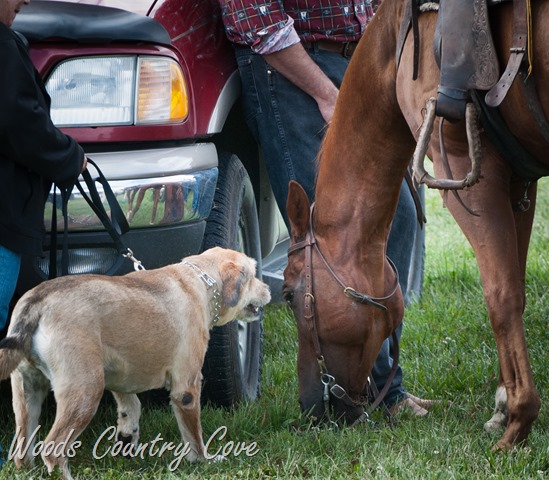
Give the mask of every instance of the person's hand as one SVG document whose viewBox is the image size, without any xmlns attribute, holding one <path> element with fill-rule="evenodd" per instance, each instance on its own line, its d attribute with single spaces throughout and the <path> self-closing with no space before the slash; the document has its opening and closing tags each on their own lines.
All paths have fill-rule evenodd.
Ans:
<svg viewBox="0 0 549 480">
<path fill-rule="evenodd" d="M 84 155 L 83 163 L 81 172 L 84 172 L 86 170 L 87 166 L 87 157 L 88 156 Z"/>
<path fill-rule="evenodd" d="M 335 90 L 334 95 L 325 99 L 317 99 L 317 103 L 321 114 L 327 124 L 330 124 L 335 110 L 336 100 L 337 102 L 337 96 L 338 90 L 334 86 Z"/>
<path fill-rule="evenodd" d="M 302 90 L 309 95 L 316 101 L 323 118 L 328 125 L 332 119 L 339 90 L 331 80 L 311 58 L 300 42 L 273 53 L 264 55 L 264 59 L 280 73 Z"/>
</svg>

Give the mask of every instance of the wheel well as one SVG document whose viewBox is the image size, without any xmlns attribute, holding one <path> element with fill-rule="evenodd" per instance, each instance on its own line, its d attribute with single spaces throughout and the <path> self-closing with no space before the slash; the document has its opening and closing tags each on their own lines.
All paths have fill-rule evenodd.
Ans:
<svg viewBox="0 0 549 480">
<path fill-rule="evenodd" d="M 246 123 L 241 104 L 238 100 L 230 112 L 221 132 L 213 137 L 213 143 L 217 146 L 218 153 L 225 152 L 231 153 L 237 155 L 246 169 L 253 185 L 256 196 L 256 203 L 259 203 L 261 179 L 260 154 L 260 149 Z"/>
<path fill-rule="evenodd" d="M 212 141 L 216 146 L 220 160 L 224 157 L 223 153 L 236 154 L 246 169 L 253 187 L 259 219 L 261 242 L 261 249 L 264 257 L 272 252 L 279 240 L 279 221 L 280 214 L 270 184 L 265 165 L 261 157 L 261 151 L 246 123 L 241 103 L 237 101 L 230 112 L 221 132 L 213 136 Z"/>
</svg>

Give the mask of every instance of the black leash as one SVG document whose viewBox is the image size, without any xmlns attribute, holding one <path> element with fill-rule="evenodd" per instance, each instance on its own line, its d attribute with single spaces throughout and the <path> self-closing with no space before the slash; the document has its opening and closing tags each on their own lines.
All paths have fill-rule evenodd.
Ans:
<svg viewBox="0 0 549 480">
<path fill-rule="evenodd" d="M 88 168 L 81 173 L 86 184 L 89 195 L 77 180 L 75 186 L 99 219 L 110 236 L 118 253 L 134 262 L 135 269 L 144 269 L 139 261 L 135 259 L 131 250 L 124 244 L 122 236 L 129 231 L 129 224 L 106 178 L 95 162 L 88 157 L 87 163 L 93 165 L 97 172 L 97 177 L 93 178 Z M 69 262 L 68 249 L 68 203 L 74 186 L 64 188 L 54 185 L 50 251 L 49 279 L 57 277 L 57 220 L 56 189 L 60 190 L 62 202 L 61 208 L 64 220 L 61 263 L 61 275 L 68 275 Z M 110 216 L 106 211 L 96 185 L 96 181 L 102 185 L 104 194 L 110 209 Z"/>
</svg>

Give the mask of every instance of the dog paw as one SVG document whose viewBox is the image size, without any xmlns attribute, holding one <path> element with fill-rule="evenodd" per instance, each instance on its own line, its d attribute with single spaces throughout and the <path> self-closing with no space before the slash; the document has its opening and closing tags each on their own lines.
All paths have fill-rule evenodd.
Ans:
<svg viewBox="0 0 549 480">
<path fill-rule="evenodd" d="M 120 456 L 130 456 L 133 449 L 132 447 L 136 447 L 138 443 L 139 435 L 139 430 L 135 430 L 131 433 L 127 434 L 122 431 L 118 431 L 116 435 L 116 442 L 122 444 L 123 447 L 120 452 Z"/>
<path fill-rule="evenodd" d="M 134 443 L 133 438 L 135 438 L 131 435 L 125 435 L 121 433 L 120 432 L 117 436 L 117 441 L 122 443 L 124 445 L 130 444 Z"/>
<path fill-rule="evenodd" d="M 217 463 L 222 462 L 227 460 L 227 457 L 226 457 L 222 455 L 216 455 L 209 458 L 209 462 L 213 463 Z"/>
</svg>

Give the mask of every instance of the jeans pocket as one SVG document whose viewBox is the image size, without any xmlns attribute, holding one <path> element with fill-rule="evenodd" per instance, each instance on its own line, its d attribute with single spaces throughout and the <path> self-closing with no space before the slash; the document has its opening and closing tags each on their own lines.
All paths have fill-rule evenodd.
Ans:
<svg viewBox="0 0 549 480">
<path fill-rule="evenodd" d="M 245 120 L 248 121 L 261 114 L 261 103 L 259 98 L 259 94 L 256 82 L 256 78 L 254 70 L 254 62 L 250 55 L 237 55 L 237 63 L 241 79 L 242 93 L 242 98 Z"/>
</svg>

